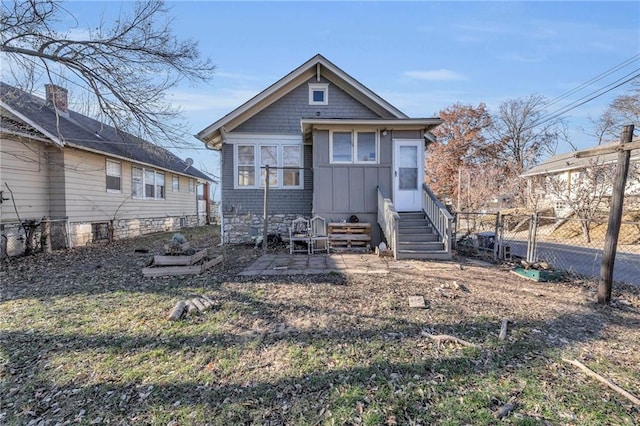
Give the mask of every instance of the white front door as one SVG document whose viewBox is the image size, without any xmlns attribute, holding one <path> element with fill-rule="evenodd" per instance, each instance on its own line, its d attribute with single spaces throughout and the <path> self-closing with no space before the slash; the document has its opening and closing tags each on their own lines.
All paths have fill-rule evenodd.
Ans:
<svg viewBox="0 0 640 426">
<path fill-rule="evenodd" d="M 398 212 L 419 211 L 422 209 L 422 185 L 424 178 L 423 157 L 424 159 L 424 144 L 423 140 L 394 140 L 393 175 L 393 203 Z"/>
</svg>

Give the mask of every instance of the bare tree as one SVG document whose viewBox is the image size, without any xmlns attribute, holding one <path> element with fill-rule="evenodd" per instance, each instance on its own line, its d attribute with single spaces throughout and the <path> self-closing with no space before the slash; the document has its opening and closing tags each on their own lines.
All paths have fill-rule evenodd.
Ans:
<svg viewBox="0 0 640 426">
<path fill-rule="evenodd" d="M 195 41 L 177 39 L 171 31 L 171 20 L 166 15 L 167 10 L 162 1 L 138 2 L 128 13 L 124 12 L 113 22 L 103 22 L 96 28 L 87 28 L 81 37 L 72 37 L 70 31 L 59 30 L 56 26 L 63 16 L 70 13 L 57 0 L 25 0 L 12 2 L 2 2 L 0 20 L 0 45 L 1 59 L 5 64 L 14 65 L 13 69 L 26 69 L 33 73 L 34 66 L 43 69 L 44 74 L 52 83 L 55 75 L 68 75 L 64 78 L 79 83 L 90 91 L 101 113 L 117 128 L 151 140 L 175 141 L 176 136 L 180 137 L 184 134 L 176 122 L 182 115 L 165 100 L 166 92 L 184 79 L 200 83 L 211 78 L 214 67 L 209 60 L 201 58 Z"/>
<path fill-rule="evenodd" d="M 618 131 L 619 127 L 616 123 L 617 121 L 614 117 L 611 110 L 607 109 L 601 116 L 595 119 L 591 117 L 588 118 L 592 126 L 593 130 L 592 136 L 596 138 L 598 145 L 605 143 L 610 140 L 612 134 L 616 131 Z"/>
<path fill-rule="evenodd" d="M 546 101 L 544 97 L 537 95 L 532 95 L 526 98 L 506 100 L 499 107 L 498 114 L 493 116 L 493 125 L 490 130 L 494 140 L 502 146 L 501 157 L 505 174 L 518 182 L 515 196 L 522 205 L 525 201 L 525 190 L 524 181 L 519 177 L 525 170 L 537 163 L 542 155 L 555 153 L 558 142 L 566 137 L 566 124 L 562 118 L 556 117 L 544 118 L 544 108 Z"/>
<path fill-rule="evenodd" d="M 615 172 L 615 165 L 603 163 L 594 158 L 584 169 L 576 171 L 548 176 L 545 181 L 546 192 L 565 204 L 580 220 L 584 241 L 590 244 L 590 226 L 593 220 L 597 218 L 604 206 L 607 199 L 611 198 L 613 177 Z"/>
</svg>

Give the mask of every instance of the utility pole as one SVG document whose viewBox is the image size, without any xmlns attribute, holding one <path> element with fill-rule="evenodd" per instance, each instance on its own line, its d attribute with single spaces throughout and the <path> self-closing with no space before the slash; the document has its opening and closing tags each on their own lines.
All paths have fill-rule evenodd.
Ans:
<svg viewBox="0 0 640 426">
<path fill-rule="evenodd" d="M 615 179 L 611 201 L 608 224 L 603 252 L 600 277 L 597 293 L 597 302 L 601 304 L 608 304 L 611 299 L 613 273 L 619 232 L 622 218 L 624 194 L 630 159 L 630 150 L 624 145 L 632 142 L 634 129 L 634 125 L 628 125 L 623 128 L 620 141 Z"/>
</svg>

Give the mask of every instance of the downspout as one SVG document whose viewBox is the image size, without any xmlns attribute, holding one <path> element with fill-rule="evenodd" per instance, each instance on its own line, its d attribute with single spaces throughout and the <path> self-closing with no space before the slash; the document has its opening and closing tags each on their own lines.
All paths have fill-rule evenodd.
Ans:
<svg viewBox="0 0 640 426">
<path fill-rule="evenodd" d="M 224 245 L 224 210 L 222 194 L 223 190 L 222 167 L 222 147 L 219 152 L 220 152 L 219 162 L 220 176 L 219 182 L 220 196 L 220 203 L 218 209 L 220 220 L 220 245 Z M 221 141 L 223 145 L 226 141 L 226 129 L 223 127 L 220 127 Z M 209 143 L 205 143 L 205 148 L 209 150 L 216 151 L 214 148 L 210 147 Z"/>
</svg>

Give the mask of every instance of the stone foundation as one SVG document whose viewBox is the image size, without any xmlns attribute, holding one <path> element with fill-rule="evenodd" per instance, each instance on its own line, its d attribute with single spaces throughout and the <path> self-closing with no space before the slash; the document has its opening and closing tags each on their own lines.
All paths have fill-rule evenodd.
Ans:
<svg viewBox="0 0 640 426">
<path fill-rule="evenodd" d="M 123 219 L 113 221 L 113 236 L 114 240 L 126 239 L 146 234 L 158 232 L 176 231 L 184 228 L 198 226 L 198 215 L 192 216 L 132 219 Z M 94 241 L 92 224 L 102 222 L 71 222 L 69 225 L 72 246 L 78 246 L 100 241 Z M 110 223 L 106 221 L 104 223 Z"/>
<path fill-rule="evenodd" d="M 255 242 L 255 238 L 262 235 L 263 229 L 263 216 L 250 213 L 238 215 L 230 214 L 224 214 L 224 229 L 223 227 L 224 242 L 234 244 Z M 269 216 L 268 231 L 269 234 L 278 234 L 284 239 L 288 239 L 289 233 L 289 228 L 292 221 L 301 216 L 296 214 L 274 214 Z"/>
</svg>

